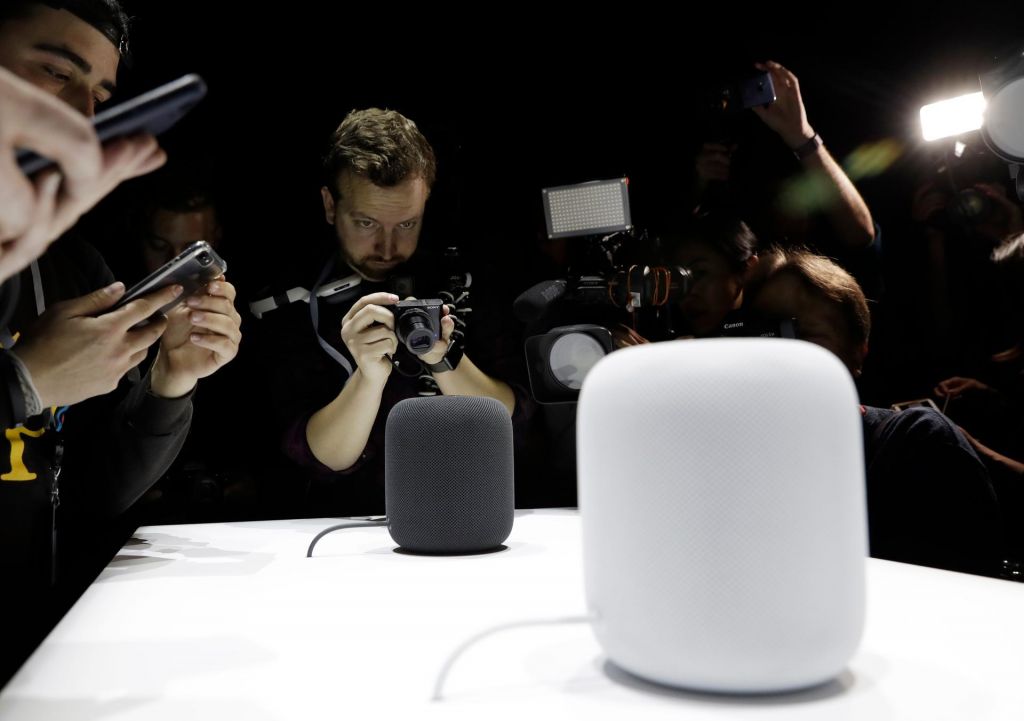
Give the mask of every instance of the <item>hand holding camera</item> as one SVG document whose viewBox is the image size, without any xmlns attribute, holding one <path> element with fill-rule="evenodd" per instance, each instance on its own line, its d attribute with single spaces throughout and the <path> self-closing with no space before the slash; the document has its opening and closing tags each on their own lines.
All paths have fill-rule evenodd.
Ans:
<svg viewBox="0 0 1024 721">
<path fill-rule="evenodd" d="M 439 299 L 419 300 L 410 298 L 391 307 L 396 319 L 396 334 L 399 341 L 412 353 L 418 356 L 423 363 L 429 365 L 439 363 L 444 359 L 455 326 L 454 317 L 450 314 L 448 306 L 443 304 Z"/>
<path fill-rule="evenodd" d="M 928 232 L 948 233 L 954 231 L 968 231 L 996 242 L 1001 242 L 1018 234 L 1024 229 L 1024 212 L 1019 204 L 1009 197 L 1004 186 L 984 180 L 977 168 L 973 167 L 969 159 L 960 161 L 955 177 L 959 182 L 952 183 L 948 189 L 938 178 L 926 181 L 918 188 L 913 197 L 911 215 L 915 221 L 924 225 Z M 946 175 L 950 171 L 943 167 L 942 173 Z"/>
<path fill-rule="evenodd" d="M 411 298 L 401 301 L 394 294 L 381 292 L 370 294 L 356 301 L 342 320 L 341 337 L 364 377 L 382 385 L 390 375 L 392 368 L 391 358 L 401 346 L 427 364 L 438 363 L 444 358 L 454 327 L 454 320 L 447 307 L 438 299 L 420 300 Z"/>
<path fill-rule="evenodd" d="M 398 340 L 395 334 L 395 316 L 388 308 L 400 302 L 398 296 L 384 291 L 367 295 L 357 300 L 341 320 L 341 338 L 362 374 L 368 380 L 376 382 L 383 386 L 392 371 L 392 365 L 389 357 L 397 351 Z"/>
<path fill-rule="evenodd" d="M 995 183 L 977 183 L 973 189 L 979 196 L 980 211 L 972 217 L 978 232 L 998 242 L 1010 239 L 1024 230 L 1024 214 L 1019 204 L 1009 197 L 1005 187 Z"/>
</svg>

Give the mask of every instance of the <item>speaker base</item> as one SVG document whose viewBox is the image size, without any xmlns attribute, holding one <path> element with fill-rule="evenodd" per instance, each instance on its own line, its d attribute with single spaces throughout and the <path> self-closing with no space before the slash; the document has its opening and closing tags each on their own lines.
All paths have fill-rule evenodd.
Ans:
<svg viewBox="0 0 1024 721">
<path fill-rule="evenodd" d="M 609 680 L 627 687 L 655 694 L 725 703 L 768 705 L 777 704 L 781 705 L 817 701 L 838 696 L 850 690 L 854 684 L 853 674 L 847 669 L 827 679 L 793 687 L 769 690 L 738 691 L 734 690 L 720 690 L 664 683 L 635 674 L 607 658 L 602 665 L 602 671 Z"/>
<path fill-rule="evenodd" d="M 436 556 L 440 557 L 455 556 L 463 556 L 486 555 L 502 552 L 508 550 L 508 546 L 500 545 L 499 546 L 487 549 L 477 550 L 455 551 L 427 551 L 404 548 L 400 546 L 393 549 L 394 553 L 405 555 L 420 556 Z"/>
</svg>

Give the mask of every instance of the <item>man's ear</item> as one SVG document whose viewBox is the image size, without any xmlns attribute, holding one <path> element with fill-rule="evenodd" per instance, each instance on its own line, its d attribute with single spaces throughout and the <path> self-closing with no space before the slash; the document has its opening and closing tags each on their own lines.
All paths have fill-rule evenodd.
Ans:
<svg viewBox="0 0 1024 721">
<path fill-rule="evenodd" d="M 324 186 L 321 189 L 322 200 L 324 208 L 327 223 L 331 225 L 335 225 L 336 203 L 333 195 L 328 187 Z"/>
<path fill-rule="evenodd" d="M 756 271 L 759 259 L 756 253 L 746 260 L 744 264 L 744 269 L 739 282 L 739 289 L 733 310 L 741 308 L 744 302 L 744 290 L 747 284 Z"/>
<path fill-rule="evenodd" d="M 859 378 L 862 373 L 863 366 L 868 352 L 868 342 L 864 340 L 864 343 L 859 347 L 854 350 L 854 358 L 856 365 L 855 369 L 853 369 L 853 374 L 855 378 Z"/>
</svg>

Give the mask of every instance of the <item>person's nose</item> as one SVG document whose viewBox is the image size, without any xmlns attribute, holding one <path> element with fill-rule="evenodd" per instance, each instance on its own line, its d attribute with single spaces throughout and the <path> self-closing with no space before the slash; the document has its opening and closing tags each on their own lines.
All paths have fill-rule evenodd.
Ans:
<svg viewBox="0 0 1024 721">
<path fill-rule="evenodd" d="M 84 86 L 76 84 L 70 84 L 64 88 L 60 94 L 62 100 L 86 117 L 91 118 L 95 116 L 95 100 L 90 89 Z"/>
<path fill-rule="evenodd" d="M 396 250 L 396 241 L 394 229 L 388 228 L 383 228 L 377 241 L 377 254 L 385 261 L 390 261 Z"/>
</svg>

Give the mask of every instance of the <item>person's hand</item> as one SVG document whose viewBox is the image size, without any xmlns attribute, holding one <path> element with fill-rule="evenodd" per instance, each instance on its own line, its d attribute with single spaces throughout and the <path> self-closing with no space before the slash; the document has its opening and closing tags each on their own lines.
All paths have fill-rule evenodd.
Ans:
<svg viewBox="0 0 1024 721">
<path fill-rule="evenodd" d="M 440 363 L 445 357 L 455 324 L 454 320 L 455 316 L 450 313 L 450 308 L 446 305 L 442 305 L 441 330 L 441 338 L 435 342 L 433 346 L 429 352 L 420 356 L 420 360 L 424 363 L 429 364 L 433 364 Z"/>
<path fill-rule="evenodd" d="M 84 296 L 57 303 L 48 308 L 22 336 L 13 351 L 27 368 L 44 407 L 69 405 L 113 391 L 122 377 L 145 358 L 149 347 L 160 338 L 167 324 L 166 319 L 158 318 L 137 329 L 132 327 L 147 319 L 182 292 L 181 286 L 171 286 L 134 300 L 113 312 L 102 313 L 114 305 L 126 290 L 121 282 Z"/>
<path fill-rule="evenodd" d="M 957 398 L 965 393 L 991 391 L 990 387 L 978 380 L 973 378 L 957 377 L 951 377 L 939 383 L 934 389 L 934 393 L 939 397 Z"/>
<path fill-rule="evenodd" d="M 924 223 L 931 222 L 933 218 L 947 207 L 950 199 L 949 194 L 940 189 L 934 181 L 928 181 L 919 187 L 914 193 L 911 208 L 911 218 L 918 223 Z"/>
<path fill-rule="evenodd" d="M 731 165 L 731 158 L 736 149 L 735 145 L 729 146 L 719 143 L 707 142 L 702 145 L 695 158 L 695 169 L 697 177 L 698 188 L 702 190 L 712 182 L 726 182 L 730 179 Z"/>
<path fill-rule="evenodd" d="M 151 136 L 123 139 L 101 147 L 90 122 L 61 101 L 0 68 L 0 280 L 6 279 L 26 266 L 45 251 L 46 247 L 77 221 L 79 217 L 124 180 L 150 172 L 163 164 L 166 158 Z M 29 149 L 55 161 L 61 169 L 45 171 L 30 180 L 17 168 L 15 149 Z"/>
<path fill-rule="evenodd" d="M 648 343 L 650 342 L 633 329 L 623 324 L 617 324 L 610 329 L 613 341 L 613 348 L 616 350 Z"/>
<path fill-rule="evenodd" d="M 1017 235 L 1024 231 L 1024 219 L 1020 205 L 1008 197 L 1005 188 L 1001 185 L 990 183 L 977 183 L 974 188 L 985 195 L 996 211 L 991 214 L 992 218 L 975 226 L 978 232 L 1000 242 Z"/>
<path fill-rule="evenodd" d="M 800 92 L 798 79 L 793 73 L 775 61 L 755 64 L 758 69 L 769 73 L 773 83 L 776 95 L 775 102 L 765 107 L 754 107 L 753 110 L 764 123 L 775 132 L 790 149 L 797 149 L 816 134 L 808 122 L 805 108 Z"/>
<path fill-rule="evenodd" d="M 197 293 L 169 312 L 167 326 L 161 338 L 160 348 L 150 376 L 150 388 L 154 394 L 167 398 L 180 397 L 190 392 L 200 378 L 207 377 L 229 362 L 237 355 L 241 338 L 241 317 L 234 307 L 236 292 L 235 287 L 222 276 L 208 284 L 204 292 Z"/>
<path fill-rule="evenodd" d="M 396 295 L 384 292 L 368 294 L 357 300 L 343 318 L 341 324 L 341 338 L 354 360 L 363 377 L 370 381 L 384 385 L 391 373 L 392 363 L 385 355 L 392 355 L 397 351 L 398 341 L 394 331 L 394 315 L 386 306 L 395 305 L 399 299 Z"/>
</svg>

